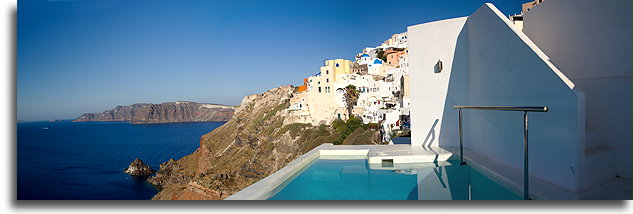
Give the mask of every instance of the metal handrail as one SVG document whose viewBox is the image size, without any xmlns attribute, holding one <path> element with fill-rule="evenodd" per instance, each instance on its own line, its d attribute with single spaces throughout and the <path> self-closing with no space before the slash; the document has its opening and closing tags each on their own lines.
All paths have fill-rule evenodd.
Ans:
<svg viewBox="0 0 633 214">
<path fill-rule="evenodd" d="M 527 112 L 547 112 L 549 107 L 543 106 L 469 106 L 455 105 L 452 107 L 459 110 L 459 124 L 460 146 L 460 164 L 463 165 L 466 163 L 463 160 L 463 143 L 462 120 L 462 109 L 485 110 L 510 111 L 524 111 L 524 200 L 529 200 L 529 182 L 528 159 L 528 116 Z"/>
<path fill-rule="evenodd" d="M 548 107 L 544 106 L 464 106 L 456 105 L 452 107 L 458 109 L 465 109 L 486 110 L 491 110 L 512 111 L 525 111 L 542 112 L 546 112 L 548 111 Z"/>
</svg>

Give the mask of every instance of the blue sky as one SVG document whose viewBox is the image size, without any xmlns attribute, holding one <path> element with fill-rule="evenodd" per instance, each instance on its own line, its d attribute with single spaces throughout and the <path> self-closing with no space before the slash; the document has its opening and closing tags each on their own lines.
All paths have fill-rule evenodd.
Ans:
<svg viewBox="0 0 633 214">
<path fill-rule="evenodd" d="M 118 106 L 142 102 L 157 103 L 181 100 L 236 105 L 240 103 L 243 96 L 262 92 L 281 85 L 300 85 L 303 78 L 317 73 L 324 59 L 344 58 L 352 60 L 355 54 L 365 47 L 376 46 L 393 34 L 406 31 L 407 26 L 433 21 L 469 15 L 486 2 L 491 2 L 507 15 L 520 12 L 521 4 L 528 1 L 483 1 L 473 0 L 451 1 L 343 1 L 261 1 L 233 0 L 229 1 L 159 0 L 48 0 L 20 0 L 18 4 L 17 102 L 18 120 L 71 119 L 85 112 L 100 112 Z"/>
</svg>

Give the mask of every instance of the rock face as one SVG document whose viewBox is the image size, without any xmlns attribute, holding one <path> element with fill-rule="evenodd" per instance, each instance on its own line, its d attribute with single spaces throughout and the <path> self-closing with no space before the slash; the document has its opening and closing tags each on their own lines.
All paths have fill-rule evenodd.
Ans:
<svg viewBox="0 0 633 214">
<path fill-rule="evenodd" d="M 164 123 L 187 122 L 220 121 L 228 121 L 233 115 L 236 106 L 231 106 L 190 102 L 180 102 L 170 102 L 159 104 L 149 104 L 139 103 L 128 106 L 117 106 L 116 108 L 99 113 L 85 113 L 72 122 L 102 121 L 128 121 L 133 124 L 147 124 Z"/>
<path fill-rule="evenodd" d="M 129 166 L 125 171 L 127 173 L 133 176 L 148 176 L 156 172 L 156 171 L 152 169 L 149 165 L 144 164 L 140 159 L 136 158 Z"/>
<path fill-rule="evenodd" d="M 285 110 L 289 105 L 289 99 L 294 89 L 290 86 L 284 86 L 270 90 L 265 93 L 247 96 L 237 108 L 232 119 L 222 126 L 201 137 L 200 146 L 195 152 L 176 161 L 171 160 L 160 165 L 160 170 L 147 180 L 162 190 L 154 196 L 154 200 L 214 200 L 223 199 L 260 180 L 285 166 L 291 161 L 321 144 L 334 142 L 342 136 L 332 127 L 324 125 L 314 126 L 307 124 L 296 123 L 284 125 Z M 358 130 L 355 139 L 362 139 L 364 144 L 377 144 L 381 141 L 377 130 Z"/>
</svg>

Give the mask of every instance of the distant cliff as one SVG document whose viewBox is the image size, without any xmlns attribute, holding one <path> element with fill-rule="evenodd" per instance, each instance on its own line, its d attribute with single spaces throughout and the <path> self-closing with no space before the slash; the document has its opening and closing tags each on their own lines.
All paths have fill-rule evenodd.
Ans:
<svg viewBox="0 0 633 214">
<path fill-rule="evenodd" d="M 235 110 L 234 106 L 188 102 L 169 102 L 158 104 L 151 104 L 139 103 L 127 106 L 117 106 L 116 108 L 99 113 L 85 113 L 72 122 L 102 121 L 128 121 L 133 124 L 148 124 L 165 123 L 188 122 L 219 121 L 227 121 L 232 117 Z"/>
<path fill-rule="evenodd" d="M 236 109 L 234 117 L 222 126 L 217 128 L 201 137 L 200 146 L 195 152 L 178 160 L 171 160 L 160 165 L 160 170 L 155 175 L 147 180 L 162 190 L 154 196 L 153 200 L 212 200 L 223 199 L 260 180 L 280 169 L 299 156 L 324 143 L 336 143 L 342 140 L 341 144 L 381 144 L 379 130 L 364 128 L 357 128 L 350 134 L 344 137 L 335 127 L 326 125 L 314 126 L 310 124 L 296 123 L 284 124 L 284 120 L 287 115 L 285 109 L 289 107 L 289 100 L 294 90 L 292 86 L 282 86 L 268 91 L 262 94 L 251 95 L 244 98 L 240 106 Z"/>
</svg>

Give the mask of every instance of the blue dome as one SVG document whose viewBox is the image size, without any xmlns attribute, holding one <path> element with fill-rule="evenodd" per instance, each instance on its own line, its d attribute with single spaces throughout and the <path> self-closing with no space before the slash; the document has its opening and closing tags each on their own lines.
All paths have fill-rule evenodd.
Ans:
<svg viewBox="0 0 633 214">
<path fill-rule="evenodd" d="M 373 64 L 383 64 L 383 62 L 379 59 L 375 59 Z"/>
<path fill-rule="evenodd" d="M 361 57 L 371 57 L 367 54 L 362 54 Z"/>
</svg>

